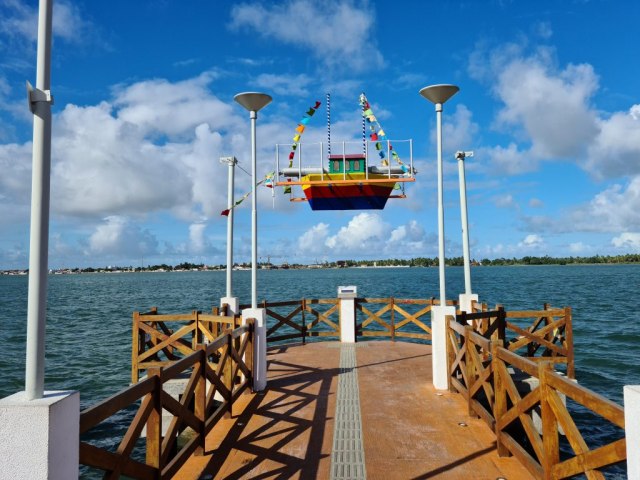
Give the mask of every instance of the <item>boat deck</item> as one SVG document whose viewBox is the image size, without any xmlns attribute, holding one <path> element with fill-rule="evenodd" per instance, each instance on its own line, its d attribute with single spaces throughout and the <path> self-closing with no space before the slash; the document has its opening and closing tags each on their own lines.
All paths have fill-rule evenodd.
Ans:
<svg viewBox="0 0 640 480">
<path fill-rule="evenodd" d="M 494 435 L 483 421 L 468 416 L 466 403 L 461 395 L 436 391 L 432 385 L 431 346 L 404 342 L 370 341 L 349 346 L 335 342 L 317 342 L 271 348 L 268 352 L 268 387 L 264 392 L 243 395 L 234 407 L 233 418 L 221 420 L 207 438 L 205 455 L 192 457 L 184 466 L 176 478 L 189 479 L 293 478 L 300 479 L 455 479 L 524 479 L 533 478 L 515 458 L 499 458 L 496 452 Z"/>
</svg>

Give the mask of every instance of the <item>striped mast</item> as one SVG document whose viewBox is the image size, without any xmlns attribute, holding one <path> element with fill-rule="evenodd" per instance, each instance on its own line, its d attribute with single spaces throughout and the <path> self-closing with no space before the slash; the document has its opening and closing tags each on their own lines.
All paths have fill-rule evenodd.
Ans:
<svg viewBox="0 0 640 480">
<path fill-rule="evenodd" d="M 330 97 L 330 93 L 326 93 L 326 101 L 327 123 L 327 158 L 329 158 L 331 154 L 331 132 L 330 134 L 331 126 Z"/>
</svg>

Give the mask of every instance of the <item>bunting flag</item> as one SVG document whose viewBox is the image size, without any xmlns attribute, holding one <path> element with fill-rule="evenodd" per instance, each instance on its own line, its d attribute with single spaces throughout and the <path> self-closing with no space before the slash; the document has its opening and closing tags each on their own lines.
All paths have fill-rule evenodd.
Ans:
<svg viewBox="0 0 640 480">
<path fill-rule="evenodd" d="M 304 117 L 299 121 L 297 126 L 295 130 L 295 134 L 293 137 L 293 142 L 291 150 L 289 154 L 289 168 L 293 167 L 293 162 L 298 145 L 307 125 L 321 104 L 321 101 L 316 101 L 314 105 L 309 108 L 306 112 Z M 286 194 L 286 187 L 285 192 Z"/>
<path fill-rule="evenodd" d="M 405 167 L 399 156 L 390 143 L 389 144 L 385 132 L 375 116 L 369 103 L 363 92 L 360 96 L 360 104 L 362 108 L 362 113 L 369 125 L 370 132 L 370 141 L 375 142 L 375 147 L 381 159 L 382 166 L 389 166 L 387 155 L 383 147 L 383 143 L 389 146 L 389 150 L 391 157 L 400 165 Z M 408 171 L 404 167 L 402 171 Z"/>
<path fill-rule="evenodd" d="M 256 187 L 262 184 L 270 188 L 273 188 L 273 183 L 275 175 L 275 172 L 269 172 L 260 182 L 256 183 Z M 232 210 L 243 202 L 247 198 L 251 195 L 251 190 L 244 194 L 240 199 L 235 202 L 231 208 L 221 211 L 221 215 L 228 216 L 231 211 Z"/>
</svg>

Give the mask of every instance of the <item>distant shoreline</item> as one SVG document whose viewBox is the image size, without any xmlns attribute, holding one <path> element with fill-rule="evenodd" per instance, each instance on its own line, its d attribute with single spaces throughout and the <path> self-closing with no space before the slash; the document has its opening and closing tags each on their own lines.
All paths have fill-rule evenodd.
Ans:
<svg viewBox="0 0 640 480">
<path fill-rule="evenodd" d="M 563 258 L 545 257 L 524 257 L 520 259 L 484 259 L 480 261 L 474 260 L 470 263 L 472 267 L 513 266 L 568 266 L 627 265 L 640 264 L 640 255 L 631 254 L 616 256 L 574 257 Z M 276 265 L 268 263 L 260 263 L 257 269 L 264 270 L 337 269 L 352 268 L 430 268 L 438 266 L 437 258 L 425 258 L 421 257 L 405 260 L 350 260 L 310 264 L 286 264 Z M 174 266 L 165 264 L 142 267 L 128 267 L 112 266 L 97 268 L 93 267 L 83 268 L 71 268 L 49 269 L 49 275 L 57 275 L 100 273 L 116 274 L 125 273 L 154 273 L 208 271 L 226 271 L 226 265 L 215 265 L 193 264 L 184 262 Z M 0 271 L 0 275 L 21 276 L 28 275 L 28 269 L 7 269 Z M 463 267 L 463 259 L 459 257 L 454 257 L 446 260 L 446 267 Z M 234 266 L 234 271 L 242 271 L 251 270 L 251 264 L 243 263 Z"/>
</svg>

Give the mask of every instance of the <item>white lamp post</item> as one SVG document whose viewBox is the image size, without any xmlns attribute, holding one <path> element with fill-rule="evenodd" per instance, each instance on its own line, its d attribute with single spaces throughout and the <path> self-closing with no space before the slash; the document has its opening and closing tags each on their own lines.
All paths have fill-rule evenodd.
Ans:
<svg viewBox="0 0 640 480">
<path fill-rule="evenodd" d="M 254 380 L 253 378 L 254 391 L 262 391 L 266 386 L 266 329 L 264 309 L 257 309 L 257 203 L 256 180 L 256 126 L 257 112 L 266 106 L 272 101 L 272 97 L 264 93 L 252 92 L 245 92 L 235 95 L 234 100 L 250 112 L 251 126 L 252 172 L 252 267 L 251 308 L 243 311 L 242 316 L 244 320 L 251 318 L 255 319 Z"/>
<path fill-rule="evenodd" d="M 472 302 L 478 300 L 478 296 L 472 293 L 471 283 L 470 262 L 469 232 L 468 229 L 468 214 L 466 192 L 466 185 L 464 159 L 468 157 L 473 157 L 473 152 L 458 151 L 455 155 L 458 162 L 459 184 L 462 231 L 464 270 L 465 292 L 459 295 L 459 301 L 460 309 L 468 313 L 472 313 Z"/>
<path fill-rule="evenodd" d="M 439 271 L 440 305 L 432 309 L 432 349 L 433 383 L 436 389 L 444 390 L 448 388 L 447 360 L 446 351 L 446 316 L 455 314 L 455 307 L 446 307 L 445 268 L 444 213 L 443 200 L 443 176 L 442 153 L 442 117 L 443 104 L 460 90 L 458 86 L 445 84 L 426 86 L 420 90 L 419 94 L 435 105 L 437 124 L 437 165 L 438 187 L 438 219 L 439 241 Z"/>
<path fill-rule="evenodd" d="M 50 90 L 52 22 L 53 0 L 40 0 L 38 17 L 37 76 L 35 89 L 27 82 L 28 107 L 33 115 L 32 186 L 26 346 L 25 390 L 0 399 L 0 434 L 4 437 L 10 436 L 10 441 L 0 442 L 0 456 L 3 460 L 1 478 L 28 478 L 36 480 L 78 478 L 79 440 L 79 417 L 80 405 L 78 392 L 44 391 L 45 355 L 45 336 L 47 293 L 51 150 L 51 105 L 53 101 Z"/>
<path fill-rule="evenodd" d="M 227 245 L 226 268 L 226 296 L 221 299 L 221 306 L 226 305 L 227 315 L 235 315 L 239 314 L 239 303 L 237 297 L 233 297 L 233 237 L 234 215 L 234 180 L 235 166 L 238 160 L 233 156 L 220 158 L 220 163 L 228 165 L 228 199 L 227 206 L 228 210 L 227 219 Z"/>
</svg>

